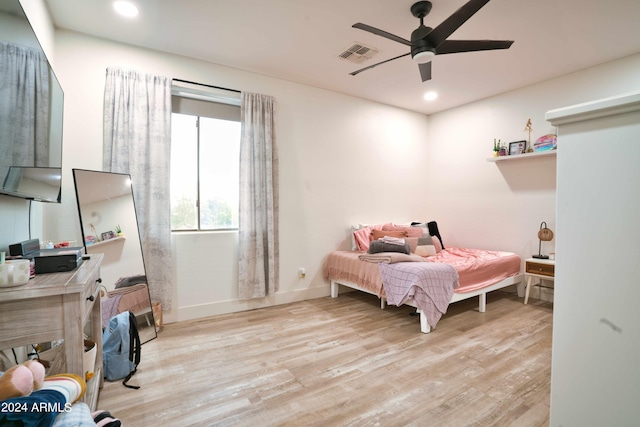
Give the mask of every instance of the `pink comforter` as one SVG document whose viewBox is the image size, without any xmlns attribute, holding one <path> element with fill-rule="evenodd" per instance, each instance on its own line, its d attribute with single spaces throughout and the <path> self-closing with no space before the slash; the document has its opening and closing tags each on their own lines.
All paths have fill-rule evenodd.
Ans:
<svg viewBox="0 0 640 427">
<path fill-rule="evenodd" d="M 377 263 L 362 261 L 358 257 L 365 252 L 351 251 L 334 251 L 329 254 L 324 264 L 323 275 L 324 279 L 338 282 L 345 281 L 356 284 L 368 292 L 380 297 L 384 297 L 382 282 Z"/>
<path fill-rule="evenodd" d="M 426 258 L 430 262 L 444 263 L 452 266 L 458 271 L 460 279 L 460 287 L 454 292 L 459 293 L 470 292 L 496 283 L 508 277 L 514 276 L 520 272 L 521 263 L 521 259 L 517 254 L 507 252 L 462 248 L 447 248 L 434 256 Z"/>
</svg>

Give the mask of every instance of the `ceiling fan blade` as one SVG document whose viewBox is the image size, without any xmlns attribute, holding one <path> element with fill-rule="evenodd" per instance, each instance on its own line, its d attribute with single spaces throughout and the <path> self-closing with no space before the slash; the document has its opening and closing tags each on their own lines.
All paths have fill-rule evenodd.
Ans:
<svg viewBox="0 0 640 427">
<path fill-rule="evenodd" d="M 402 55 L 380 62 L 363 68 L 350 73 L 350 75 L 354 76 L 362 72 L 375 67 L 382 64 L 386 63 L 399 58 L 410 55 L 410 53 L 407 53 Z"/>
<path fill-rule="evenodd" d="M 426 37 L 427 40 L 431 46 L 437 47 L 442 43 L 456 30 L 477 12 L 490 0 L 471 0 L 461 7 L 444 21 L 430 32 Z"/>
<path fill-rule="evenodd" d="M 446 40 L 436 48 L 436 55 L 444 54 L 487 50 L 502 49 L 508 49 L 513 43 L 513 41 L 480 40 Z"/>
<path fill-rule="evenodd" d="M 366 31 L 374 34 L 397 42 L 411 47 L 411 42 L 405 39 L 395 35 L 368 25 L 360 23 L 355 23 L 352 27 Z"/>
<path fill-rule="evenodd" d="M 419 68 L 422 81 L 423 82 L 424 82 L 431 79 L 431 62 L 427 62 L 429 63 L 425 63 L 419 64 Z"/>
</svg>

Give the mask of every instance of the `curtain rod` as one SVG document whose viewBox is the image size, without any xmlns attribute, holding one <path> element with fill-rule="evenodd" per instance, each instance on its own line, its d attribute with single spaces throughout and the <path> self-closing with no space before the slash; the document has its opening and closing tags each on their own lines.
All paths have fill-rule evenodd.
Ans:
<svg viewBox="0 0 640 427">
<path fill-rule="evenodd" d="M 240 92 L 242 91 L 233 89 L 227 88 L 211 85 L 185 80 L 173 78 L 172 80 L 180 82 L 185 83 L 203 86 L 211 88 L 223 90 L 230 91 L 238 93 L 242 93 Z"/>
</svg>

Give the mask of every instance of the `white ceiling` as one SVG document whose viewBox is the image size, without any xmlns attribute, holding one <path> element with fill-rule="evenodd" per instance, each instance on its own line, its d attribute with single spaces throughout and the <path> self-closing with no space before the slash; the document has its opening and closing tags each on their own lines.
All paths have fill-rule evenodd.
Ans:
<svg viewBox="0 0 640 427">
<path fill-rule="evenodd" d="M 492 0 L 453 34 L 449 39 L 491 39 L 515 41 L 510 49 L 435 56 L 432 65 L 432 80 L 422 84 L 417 66 L 408 56 L 353 76 L 348 73 L 407 52 L 406 46 L 352 27 L 355 22 L 362 22 L 407 39 L 420 22 L 410 12 L 411 0 L 135 0 L 141 14 L 133 21 L 116 16 L 108 0 L 47 0 L 55 26 L 112 40 L 195 58 L 351 95 L 428 114 L 444 110 L 560 75 L 640 52 L 640 0 Z M 465 0 L 432 0 L 433 7 L 424 24 L 434 28 L 467 1 Z M 366 63 L 356 64 L 337 58 L 339 54 L 355 42 L 380 49 L 380 53 Z M 425 102 L 422 97 L 427 90 L 436 90 L 439 94 L 437 101 Z M 215 80 L 200 83 L 216 85 Z"/>
</svg>

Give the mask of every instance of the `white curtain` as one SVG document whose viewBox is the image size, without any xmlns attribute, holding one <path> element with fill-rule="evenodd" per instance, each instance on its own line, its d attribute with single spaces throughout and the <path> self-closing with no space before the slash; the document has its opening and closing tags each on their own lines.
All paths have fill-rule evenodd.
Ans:
<svg viewBox="0 0 640 427">
<path fill-rule="evenodd" d="M 10 166 L 49 166 L 49 134 L 50 76 L 46 58 L 38 50 L 6 42 L 0 42 L 0 154 L 0 181 L 4 178 Z"/>
<path fill-rule="evenodd" d="M 278 206 L 278 161 L 275 134 L 275 99 L 269 96 L 243 92 L 241 103 L 241 119 L 242 125 L 240 153 L 239 251 L 239 299 L 246 299 L 263 297 L 274 294 L 278 290 L 279 282 Z"/>
<path fill-rule="evenodd" d="M 111 172 L 127 173 L 131 175 L 135 203 L 147 278 L 152 299 L 160 302 L 165 310 L 172 309 L 172 264 L 170 240 L 170 194 L 171 92 L 171 78 L 149 75 L 130 70 L 108 67 L 104 98 L 104 121 L 103 170 Z"/>
</svg>

